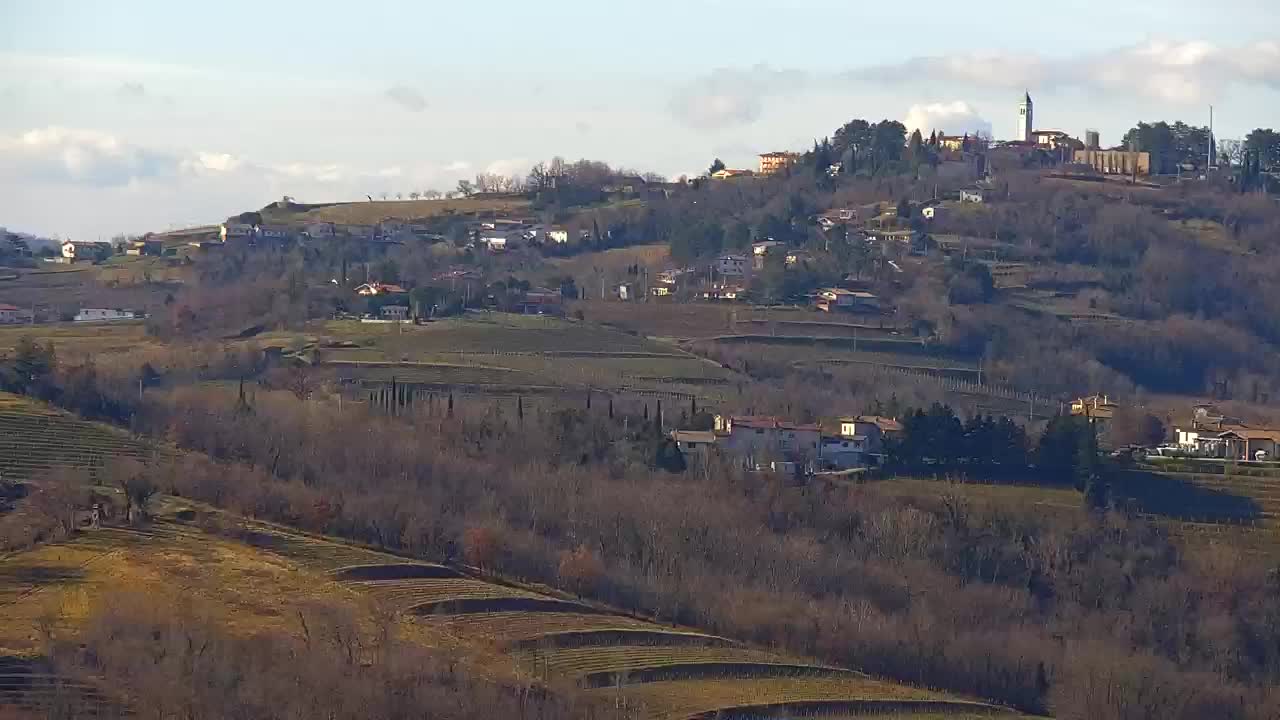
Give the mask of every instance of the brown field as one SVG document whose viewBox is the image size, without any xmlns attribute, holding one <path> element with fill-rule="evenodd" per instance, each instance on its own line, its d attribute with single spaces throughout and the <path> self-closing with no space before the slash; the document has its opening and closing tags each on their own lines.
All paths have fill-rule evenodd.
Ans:
<svg viewBox="0 0 1280 720">
<path fill-rule="evenodd" d="M 81 361 L 90 357 L 98 357 L 104 354 L 132 351 L 156 344 L 146 336 L 146 330 L 144 321 L 123 321 L 107 323 L 66 323 L 6 326 L 0 326 L 0 357 L 11 353 L 21 338 L 29 337 L 41 343 L 53 343 L 60 360 Z"/>
<path fill-rule="evenodd" d="M 83 307 L 146 309 L 160 306 L 168 293 L 175 292 L 177 286 L 168 282 L 182 279 L 184 271 L 154 258 L 119 258 L 98 266 L 84 264 L 67 266 L 51 265 L 35 270 L 17 270 L 18 278 L 0 280 L 0 302 L 26 308 L 34 307 L 39 317 L 71 315 Z M 0 274 L 8 276 L 11 272 L 7 270 Z"/>
<path fill-rule="evenodd" d="M 654 272 L 663 269 L 669 259 L 669 247 L 665 244 L 651 244 L 612 249 L 600 252 L 588 253 L 566 258 L 551 258 L 548 263 L 556 269 L 550 275 L 555 276 L 567 274 L 576 277 L 584 277 L 595 273 L 598 269 L 607 273 L 615 273 L 622 272 L 635 264 Z"/>
</svg>

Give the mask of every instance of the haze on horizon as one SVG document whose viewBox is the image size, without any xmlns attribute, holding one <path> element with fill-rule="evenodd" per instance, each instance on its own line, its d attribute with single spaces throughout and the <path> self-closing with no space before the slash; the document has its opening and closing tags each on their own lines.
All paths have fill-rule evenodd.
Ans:
<svg viewBox="0 0 1280 720">
<path fill-rule="evenodd" d="M 702 172 L 715 156 L 732 166 L 751 166 L 758 151 L 805 148 L 853 117 L 898 119 L 920 129 L 1012 135 L 1017 102 L 1025 89 L 1035 97 L 1037 127 L 1079 134 L 1096 127 L 1109 145 L 1140 120 L 1206 124 L 1213 103 L 1218 138 L 1237 138 L 1280 117 L 1280 13 L 1257 0 L 1108 2 L 1081 0 L 1051 20 L 1026 3 L 996 0 L 974 8 L 927 0 L 910 7 L 813 0 L 787 2 L 696 0 L 603 4 L 572 0 L 536 6 L 504 0 L 479 5 L 367 4 L 354 19 L 338 2 L 250 3 L 238 0 L 194 7 L 144 0 L 111 3 L 10 0 L 0 8 L 0 227 L 84 239 L 213 222 L 288 194 L 306 202 L 352 200 L 373 194 L 447 189 L 480 171 L 522 174 L 539 159 L 585 157 L 670 176 Z"/>
</svg>

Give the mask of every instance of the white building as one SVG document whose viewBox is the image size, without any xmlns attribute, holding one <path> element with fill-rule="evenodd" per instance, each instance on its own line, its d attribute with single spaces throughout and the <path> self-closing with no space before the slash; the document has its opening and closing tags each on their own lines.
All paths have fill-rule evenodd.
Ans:
<svg viewBox="0 0 1280 720">
<path fill-rule="evenodd" d="M 250 238 L 254 234 L 254 229 L 252 225 L 245 223 L 234 223 L 229 222 L 223 223 L 219 226 L 219 239 L 223 242 L 227 242 L 230 240 Z"/>
<path fill-rule="evenodd" d="M 138 313 L 132 310 L 92 308 L 83 308 L 73 319 L 77 322 L 100 322 L 111 321 L 132 320 L 138 318 Z"/>
<path fill-rule="evenodd" d="M 548 242 L 559 244 L 567 244 L 569 237 L 569 231 L 560 227 L 552 227 L 546 231 L 545 235 Z"/>
<path fill-rule="evenodd" d="M 1034 131 L 1034 119 L 1033 114 L 1034 104 L 1028 92 L 1024 94 L 1024 99 L 1019 105 L 1019 110 L 1017 130 L 1015 140 L 1023 142 L 1035 142 Z"/>
</svg>

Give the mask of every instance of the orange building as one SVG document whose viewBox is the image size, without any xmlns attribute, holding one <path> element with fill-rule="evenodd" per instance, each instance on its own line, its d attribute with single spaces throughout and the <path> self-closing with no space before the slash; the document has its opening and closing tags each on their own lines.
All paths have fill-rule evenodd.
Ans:
<svg viewBox="0 0 1280 720">
<path fill-rule="evenodd" d="M 759 155 L 759 175 L 772 175 L 777 173 L 795 163 L 799 157 L 799 153 L 775 151 Z"/>
</svg>

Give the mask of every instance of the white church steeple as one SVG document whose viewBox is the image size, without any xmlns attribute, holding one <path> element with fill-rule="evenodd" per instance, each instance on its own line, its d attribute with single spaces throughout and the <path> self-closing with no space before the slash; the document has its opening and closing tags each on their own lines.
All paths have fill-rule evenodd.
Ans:
<svg viewBox="0 0 1280 720">
<path fill-rule="evenodd" d="M 1017 129 L 1015 140 L 1025 142 L 1034 142 L 1033 101 L 1028 92 L 1024 92 L 1024 101 L 1019 106 L 1019 113 Z"/>
</svg>

